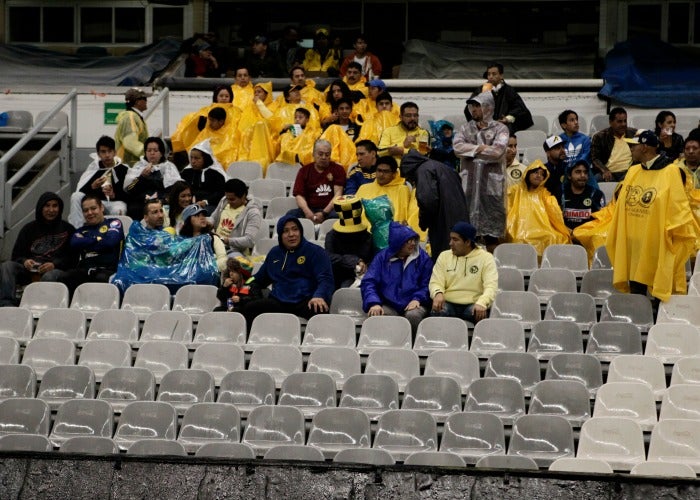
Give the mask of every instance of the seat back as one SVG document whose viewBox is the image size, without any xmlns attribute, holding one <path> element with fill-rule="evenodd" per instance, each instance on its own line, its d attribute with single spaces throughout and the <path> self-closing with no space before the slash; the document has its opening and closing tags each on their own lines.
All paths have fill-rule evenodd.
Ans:
<svg viewBox="0 0 700 500">
<path fill-rule="evenodd" d="M 583 331 L 588 331 L 597 320 L 596 305 L 594 299 L 590 295 L 583 293 L 578 293 L 574 292 L 558 292 L 551 296 L 545 312 L 545 319 L 558 319 L 575 322 Z"/>
<path fill-rule="evenodd" d="M 277 387 L 281 387 L 282 382 L 289 374 L 303 371 L 302 358 L 302 354 L 298 347 L 287 345 L 263 345 L 256 348 L 251 356 L 248 370 L 264 371 L 270 373 L 274 379 Z"/>
<path fill-rule="evenodd" d="M 504 378 L 484 378 L 473 381 L 467 392 L 464 411 L 469 412 L 486 412 L 495 414 L 506 424 L 512 423 L 514 419 L 525 414 L 525 402 L 522 386 L 516 380 Z"/>
<path fill-rule="evenodd" d="M 667 302 L 660 302 L 656 322 L 657 324 L 666 323 L 677 323 L 695 325 L 700 325 L 700 296 L 690 296 L 672 295 Z"/>
<path fill-rule="evenodd" d="M 278 403 L 280 405 L 285 405 L 294 406 L 300 408 L 306 417 L 311 417 L 321 409 L 325 407 L 336 407 L 336 385 L 330 375 L 323 373 L 292 373 L 286 377 L 282 383 Z"/>
<path fill-rule="evenodd" d="M 252 446 L 258 456 L 263 456 L 264 452 L 277 445 L 284 444 L 292 444 L 303 445 L 305 441 L 305 434 L 304 417 L 301 411 L 297 408 L 289 406 L 259 406 L 251 410 L 248 416 L 246 427 L 241 441 Z"/>
<path fill-rule="evenodd" d="M 216 295 L 217 291 L 217 287 L 212 285 L 186 285 L 178 289 L 175 296 L 172 309 L 174 311 L 182 311 L 191 316 L 193 322 L 197 322 L 202 315 L 211 311 L 220 304 Z"/>
<path fill-rule="evenodd" d="M 37 398 L 47 401 L 53 408 L 56 408 L 65 402 L 71 399 L 92 399 L 95 395 L 95 379 L 91 369 L 87 367 L 71 365 L 72 366 L 55 366 L 48 369 L 45 373 L 42 380 L 37 394 Z"/>
<path fill-rule="evenodd" d="M 307 323 L 304 332 L 304 336 L 301 347 L 303 352 L 310 352 L 321 347 L 331 346 L 336 347 L 349 347 L 354 349 L 356 340 L 355 327 L 355 323 L 350 317 L 339 314 L 323 314 L 312 316 Z"/>
<path fill-rule="evenodd" d="M 394 348 L 373 350 L 368 356 L 364 373 L 369 374 L 383 374 L 392 377 L 398 385 L 401 392 L 409 380 L 420 375 L 420 364 L 418 356 L 415 352 L 406 349 Z"/>
<path fill-rule="evenodd" d="M 121 412 L 126 405 L 134 401 L 153 401 L 155 398 L 155 378 L 152 372 L 148 369 L 135 367 L 118 367 L 110 369 L 106 372 L 102 380 L 97 396 L 98 399 L 103 399 L 109 402 L 116 412 Z"/>
<path fill-rule="evenodd" d="M 530 329 L 534 323 L 541 320 L 540 305 L 539 300 L 536 294 L 532 292 L 521 292 L 503 291 L 498 293 L 494 302 L 491 308 L 490 318 L 501 319 L 510 319 L 515 320 L 521 323 L 525 329 Z"/>
<path fill-rule="evenodd" d="M 61 453 L 72 453 L 90 455 L 101 455 L 118 454 L 119 450 L 117 446 L 110 437 L 84 436 L 76 436 L 68 438 L 64 441 L 60 448 Z"/>
<path fill-rule="evenodd" d="M 195 346 L 207 342 L 220 343 L 224 342 L 242 345 L 246 343 L 247 329 L 245 319 L 242 314 L 235 312 L 209 312 L 202 315 L 199 320 L 193 342 Z"/>
<path fill-rule="evenodd" d="M 463 412 L 450 415 L 445 422 L 439 451 L 455 453 L 464 459 L 467 464 L 474 464 L 480 457 L 493 454 L 504 455 L 506 450 L 504 429 L 503 424 L 497 416 L 487 413 Z"/>
<path fill-rule="evenodd" d="M 470 349 L 470 351 L 482 358 L 487 358 L 499 351 L 518 352 L 525 352 L 525 336 L 522 324 L 515 319 L 493 318 L 487 318 L 477 323 L 474 329 Z"/>
<path fill-rule="evenodd" d="M 513 352 L 497 352 L 487 360 L 484 377 L 491 377 L 506 378 L 514 380 L 520 383 L 526 395 L 528 395 L 532 389 L 540 380 L 540 371 L 539 362 L 536 357 L 529 353 Z"/>
<path fill-rule="evenodd" d="M 360 335 L 358 340 L 357 349 L 360 354 L 369 354 L 378 349 L 394 348 L 411 349 L 412 341 L 411 325 L 406 318 L 399 316 L 374 316 L 366 319 L 362 324 Z"/>
<path fill-rule="evenodd" d="M 214 379 L 216 386 L 220 385 L 225 375 L 234 371 L 244 370 L 245 354 L 240 346 L 228 343 L 219 343 L 209 342 L 200 345 L 194 352 L 191 364 L 191 369 L 204 370 L 211 374 Z"/>
<path fill-rule="evenodd" d="M 603 269 L 593 268 L 583 275 L 581 286 L 581 292 L 592 296 L 597 305 L 602 305 L 608 297 L 616 293 L 620 293 L 612 286 L 612 279 L 613 273 L 612 269 Z"/>
<path fill-rule="evenodd" d="M 387 451 L 397 460 L 404 461 L 412 452 L 423 451 L 437 451 L 437 426 L 433 417 L 427 412 L 419 410 L 389 410 L 379 417 L 373 448 L 383 449 Z"/>
<path fill-rule="evenodd" d="M 479 360 L 475 354 L 470 352 L 450 350 L 436 350 L 430 354 L 427 358 L 425 366 L 425 375 L 442 376 L 446 376 L 454 378 L 460 386 L 462 394 L 465 394 L 469 386 L 472 382 L 480 377 Z"/>
<path fill-rule="evenodd" d="M 55 366 L 68 365 L 75 365 L 76 351 L 74 343 L 67 339 L 55 338 L 44 338 L 42 339 L 32 339 L 26 346 L 22 360 L 22 364 L 31 366 L 34 370 L 36 374 L 37 380 L 41 380 L 48 369 Z"/>
<path fill-rule="evenodd" d="M 324 346 L 313 350 L 309 356 L 306 371 L 310 373 L 323 373 L 331 376 L 335 383 L 338 390 L 342 390 L 345 381 L 352 375 L 361 373 L 361 361 L 359 353 L 352 347 L 344 347 Z"/>
<path fill-rule="evenodd" d="M 314 416 L 311 425 L 307 445 L 316 447 L 322 451 L 326 458 L 333 458 L 340 449 L 355 448 L 370 448 L 371 441 L 370 421 L 366 413 L 359 409 L 353 408 L 323 408 Z"/>
<path fill-rule="evenodd" d="M 137 441 L 144 439 L 165 439 L 174 441 L 176 437 L 177 417 L 175 409 L 169 403 L 152 401 L 136 401 L 127 405 L 121 413 L 118 426 L 114 436 L 114 440 L 121 450 L 127 450 Z"/>
<path fill-rule="evenodd" d="M 11 398 L 34 398 L 36 391 L 36 375 L 34 371 L 30 366 L 13 364 L 0 364 L 0 401 Z"/>
<path fill-rule="evenodd" d="M 299 318 L 293 314 L 285 313 L 264 313 L 256 316 L 252 323 L 247 343 L 251 351 L 255 346 L 266 345 L 288 345 L 299 346 L 301 342 L 301 326 Z"/>
<path fill-rule="evenodd" d="M 111 309 L 97 312 L 90 323 L 90 327 L 87 337 L 89 340 L 93 339 L 108 340 L 117 340 L 129 342 L 137 342 L 139 333 L 139 319 L 135 312 L 128 310 Z"/>
<path fill-rule="evenodd" d="M 645 296 L 634 294 L 612 294 L 603 304 L 600 317 L 601 322 L 608 321 L 621 322 L 634 324 L 642 332 L 647 332 L 654 323 L 651 302 Z"/>
<path fill-rule="evenodd" d="M 261 164 L 255 161 L 234 161 L 229 164 L 226 170 L 229 178 L 235 178 L 247 182 L 263 178 L 263 168 Z"/>
<path fill-rule="evenodd" d="M 650 388 L 646 384 L 631 382 L 608 382 L 598 389 L 594 409 L 594 417 L 625 417 L 635 421 L 644 430 L 651 430 L 657 421 L 655 398 Z"/>
<path fill-rule="evenodd" d="M 20 398 L 13 398 L 0 402 L 0 435 L 11 434 L 37 434 L 48 437 L 51 418 L 51 413 L 48 404 L 40 399 Z"/>
<path fill-rule="evenodd" d="M 638 463 L 646 461 L 642 428 L 632 419 L 621 417 L 595 417 L 586 421 L 581 427 L 577 453 L 577 458 L 588 458 L 605 460 L 615 470 L 629 470 Z"/>
<path fill-rule="evenodd" d="M 538 268 L 537 251 L 532 245 L 524 243 L 505 243 L 497 246 L 494 252 L 494 257 L 499 268 L 507 267 L 508 268 L 514 268 L 520 270 L 525 276 L 529 276 L 534 270 Z"/>
<path fill-rule="evenodd" d="M 602 322 L 594 324 L 591 328 L 586 348 L 586 354 L 592 354 L 602 361 L 611 361 L 613 358 L 622 354 L 642 354 L 642 348 L 641 335 L 639 330 L 633 323 L 621 323 L 608 321 Z"/>
<path fill-rule="evenodd" d="M 398 398 L 399 390 L 398 385 L 394 379 L 387 375 L 365 373 L 353 375 L 348 378 L 344 385 L 338 407 L 357 408 L 362 409 L 371 419 L 375 419 L 385 411 L 391 410 L 399 408 Z"/>
<path fill-rule="evenodd" d="M 159 284 L 132 284 L 125 292 L 121 307 L 125 310 L 130 310 L 137 314 L 141 320 L 145 320 L 150 313 L 157 311 L 165 311 L 170 310 L 170 291 L 165 285 Z"/>
<path fill-rule="evenodd" d="M 532 390 L 528 414 L 557 415 L 566 419 L 574 426 L 578 427 L 586 420 L 591 417 L 591 410 L 588 390 L 583 383 L 573 380 L 544 380 L 537 383 Z"/>
<path fill-rule="evenodd" d="M 134 367 L 141 368 L 145 368 L 151 371 L 155 377 L 156 383 L 159 385 L 163 377 L 168 371 L 179 369 L 187 369 L 189 354 L 186 346 L 182 343 L 163 341 L 151 341 L 149 342 L 144 342 L 140 348 L 135 358 Z"/>
<path fill-rule="evenodd" d="M 275 405 L 275 381 L 270 374 L 262 371 L 246 370 L 229 372 L 222 380 L 218 393 L 217 402 L 234 404 L 239 411 L 242 417 L 246 417 L 253 408 L 263 405 Z"/>
<path fill-rule="evenodd" d="M 663 324 L 657 324 L 651 327 L 648 334 L 645 351 L 645 355 L 655 358 L 666 364 L 673 364 L 682 357 L 687 356 L 700 356 L 700 331 L 695 325 L 672 323 L 665 323 Z"/>
<path fill-rule="evenodd" d="M 514 422 L 507 455 L 522 456 L 533 459 L 539 467 L 547 467 L 558 458 L 574 457 L 574 437 L 570 423 L 565 419 L 559 416 L 549 415 L 523 415 Z"/>
<path fill-rule="evenodd" d="M 420 322 L 417 329 L 413 350 L 420 356 L 426 356 L 438 349 L 468 350 L 468 328 L 466 323 L 462 319 L 451 317 L 427 317 Z"/>
<path fill-rule="evenodd" d="M 125 341 L 119 340 L 97 339 L 86 342 L 81 351 L 78 364 L 90 368 L 93 372 L 97 383 L 101 382 L 106 372 L 111 369 L 117 367 L 127 367 L 131 366 L 132 360 L 132 353 L 131 346 Z"/>
<path fill-rule="evenodd" d="M 592 396 L 603 383 L 602 376 L 602 367 L 599 359 L 592 355 L 586 354 L 570 353 L 572 354 L 556 354 L 549 360 L 546 371 L 545 380 L 573 380 L 582 383 L 587 389 Z"/>
<path fill-rule="evenodd" d="M 46 310 L 54 308 L 67 308 L 69 305 L 69 291 L 65 284 L 58 282 L 44 282 L 40 281 L 31 283 L 25 287 L 20 303 L 20 307 L 30 310 L 36 319 Z"/>
<path fill-rule="evenodd" d="M 192 405 L 184 414 L 177 439 L 185 448 L 189 452 L 198 450 L 202 445 L 212 442 L 238 442 L 240 438 L 241 425 L 239 412 L 234 405 L 228 404 L 208 402 L 200 402 Z"/>
<path fill-rule="evenodd" d="M 140 439 L 131 444 L 126 452 L 132 455 L 153 456 L 186 456 L 187 454 L 181 443 L 168 439 L 150 439 Z"/>
<path fill-rule="evenodd" d="M 577 277 L 581 277 L 588 269 L 588 257 L 585 248 L 579 245 L 563 244 L 554 244 L 547 247 L 543 252 L 541 266 L 543 268 L 558 268 L 567 269 L 573 272 Z"/>
<path fill-rule="evenodd" d="M 111 405 L 107 402 L 102 400 L 82 399 L 74 399 L 64 403 L 58 410 L 51 433 L 49 437 L 54 446 L 60 447 L 67 439 L 78 436 L 84 436 L 108 438 L 112 437 L 114 417 Z"/>
<path fill-rule="evenodd" d="M 555 293 L 562 292 L 571 292 L 576 293 L 577 289 L 576 281 L 576 277 L 573 272 L 567 269 L 555 268 L 541 268 L 532 272 L 528 286 L 528 291 L 534 292 L 538 297 L 541 304 L 546 304 Z"/>
<path fill-rule="evenodd" d="M 140 342 L 155 341 L 170 341 L 182 343 L 188 343 L 192 341 L 192 335 L 193 329 L 191 316 L 182 310 L 176 311 L 157 311 L 150 314 L 146 319 L 141 330 Z"/>
<path fill-rule="evenodd" d="M 500 267 L 498 270 L 498 287 L 499 291 L 525 291 L 523 273 L 518 269 L 506 267 Z"/>
<path fill-rule="evenodd" d="M 91 319 L 100 311 L 111 309 L 119 309 L 120 301 L 119 290 L 114 284 L 108 283 L 83 283 L 77 287 L 74 292 L 70 307 L 72 309 L 77 309 L 83 311 L 88 319 Z"/>
<path fill-rule="evenodd" d="M 19 358 L 20 346 L 18 341 L 13 338 L 5 337 L 0 337 L 0 364 L 19 364 Z"/>
<path fill-rule="evenodd" d="M 559 353 L 583 353 L 583 339 L 580 327 L 576 323 L 562 319 L 555 320 L 551 319 L 546 319 L 534 324 L 532 328 L 528 345 L 528 352 L 534 355 L 537 359 L 546 360 Z"/>
<path fill-rule="evenodd" d="M 211 374 L 205 370 L 189 369 L 176 369 L 168 372 L 164 375 L 159 386 L 158 393 L 156 400 L 169 403 L 180 413 L 184 413 L 193 403 L 213 402 L 215 390 L 214 380 Z"/>
<path fill-rule="evenodd" d="M 0 309 L 0 337 L 8 337 L 24 343 L 28 341 L 32 336 L 34 327 L 33 322 L 32 312 L 28 309 L 21 307 L 4 307 Z"/>
</svg>

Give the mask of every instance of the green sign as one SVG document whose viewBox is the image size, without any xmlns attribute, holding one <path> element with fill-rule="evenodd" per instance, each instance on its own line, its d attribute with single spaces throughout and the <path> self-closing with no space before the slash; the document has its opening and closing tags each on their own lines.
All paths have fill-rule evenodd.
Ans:
<svg viewBox="0 0 700 500">
<path fill-rule="evenodd" d="M 126 110 L 126 104 L 123 102 L 104 102 L 104 125 L 115 125 L 117 122 L 117 115 L 122 111 Z"/>
</svg>

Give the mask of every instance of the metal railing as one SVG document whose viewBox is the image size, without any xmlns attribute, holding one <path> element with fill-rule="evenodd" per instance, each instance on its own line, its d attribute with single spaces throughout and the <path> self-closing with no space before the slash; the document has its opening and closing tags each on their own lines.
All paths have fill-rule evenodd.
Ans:
<svg viewBox="0 0 700 500">
<path fill-rule="evenodd" d="M 162 104 L 163 107 L 162 112 L 162 137 L 169 137 L 169 115 L 170 111 L 169 98 L 169 88 L 165 87 L 160 90 L 154 100 L 149 101 L 149 105 L 147 110 L 144 114 L 144 120 L 147 120 L 156 109 Z"/>
</svg>

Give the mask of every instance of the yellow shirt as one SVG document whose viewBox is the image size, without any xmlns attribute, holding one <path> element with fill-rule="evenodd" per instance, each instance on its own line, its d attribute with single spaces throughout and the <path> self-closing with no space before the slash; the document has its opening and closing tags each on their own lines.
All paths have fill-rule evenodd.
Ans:
<svg viewBox="0 0 700 500">
<path fill-rule="evenodd" d="M 380 155 L 387 155 L 387 151 L 381 152 L 387 148 L 397 146 L 403 148 L 403 154 L 393 156 L 399 163 L 404 155 L 411 149 L 418 149 L 419 139 L 423 138 L 429 141 L 429 132 L 419 127 L 413 130 L 409 131 L 400 123 L 397 125 L 384 129 L 379 142 Z M 404 142 L 407 136 L 417 137 L 408 148 L 404 148 Z"/>
<path fill-rule="evenodd" d="M 357 197 L 363 199 L 373 199 L 380 196 L 385 195 L 389 198 L 393 208 L 393 220 L 397 222 L 410 225 L 419 234 L 424 233 L 417 225 L 417 217 L 412 217 L 413 214 L 418 212 L 418 208 L 416 200 L 412 195 L 410 189 L 401 177 L 396 176 L 392 181 L 383 186 L 379 185 L 376 180 L 373 182 L 361 185 L 356 194 Z M 371 225 L 363 212 L 362 216 L 365 223 Z M 415 227 L 410 222 L 416 222 Z"/>
<path fill-rule="evenodd" d="M 610 157 L 606 166 L 613 173 L 626 171 L 630 166 L 632 162 L 632 158 L 629 144 L 624 141 L 624 136 L 621 138 L 615 137 L 614 145 Z"/>
</svg>

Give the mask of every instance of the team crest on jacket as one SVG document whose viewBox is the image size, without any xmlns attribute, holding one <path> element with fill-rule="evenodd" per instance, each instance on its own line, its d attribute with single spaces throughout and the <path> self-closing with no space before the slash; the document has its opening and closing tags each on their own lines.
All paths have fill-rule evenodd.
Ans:
<svg viewBox="0 0 700 500">
<path fill-rule="evenodd" d="M 593 201 L 589 198 L 587 198 L 582 201 L 583 205 L 587 207 L 591 206 L 592 202 Z"/>
<path fill-rule="evenodd" d="M 474 265 L 472 265 L 469 270 L 469 271 L 471 274 L 475 274 L 478 273 L 479 269 L 478 266 Z"/>
<path fill-rule="evenodd" d="M 305 256 L 301 256 L 297 259 L 296 263 L 300 265 L 304 264 L 305 260 Z"/>
<path fill-rule="evenodd" d="M 522 172 L 518 169 L 513 169 L 510 174 L 513 179 L 520 179 L 522 176 Z"/>
<path fill-rule="evenodd" d="M 100 227 L 99 230 L 100 233 L 106 233 L 108 231 L 108 227 L 105 225 L 104 225 Z"/>
</svg>

